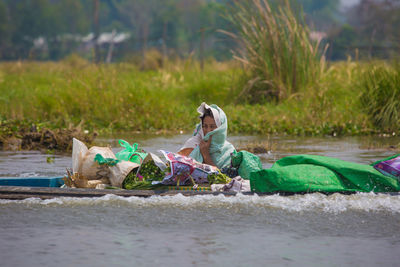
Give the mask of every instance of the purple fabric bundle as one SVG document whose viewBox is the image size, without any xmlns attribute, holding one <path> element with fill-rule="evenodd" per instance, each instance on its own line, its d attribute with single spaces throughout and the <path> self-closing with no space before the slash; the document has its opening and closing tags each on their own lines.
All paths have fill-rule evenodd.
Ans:
<svg viewBox="0 0 400 267">
<path fill-rule="evenodd" d="M 394 176 L 398 178 L 400 178 L 400 156 L 397 157 L 386 161 L 383 161 L 373 166 L 376 169 L 385 175 Z"/>
</svg>

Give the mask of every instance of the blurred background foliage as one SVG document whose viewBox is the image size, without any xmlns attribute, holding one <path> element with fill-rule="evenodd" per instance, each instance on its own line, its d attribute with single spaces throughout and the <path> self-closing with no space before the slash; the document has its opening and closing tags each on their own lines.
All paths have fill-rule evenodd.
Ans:
<svg viewBox="0 0 400 267">
<path fill-rule="evenodd" d="M 20 59 L 43 60 L 59 60 L 71 54 L 77 54 L 89 60 L 93 60 L 94 54 L 93 49 L 95 38 L 89 33 L 100 34 L 116 32 L 126 34 L 124 40 L 114 44 L 112 61 L 136 61 L 141 62 L 148 52 L 158 51 L 158 58 L 214 57 L 218 60 L 225 60 L 231 58 L 230 50 L 235 48 L 235 44 L 229 37 L 218 32 L 218 28 L 234 33 L 235 29 L 226 17 L 226 8 L 232 5 L 236 0 L 76 0 L 1 0 L 0 5 L 0 60 L 16 60 Z M 291 0 L 291 7 L 304 11 L 306 21 L 315 38 L 323 38 L 324 45 L 330 44 L 326 55 L 328 60 L 342 60 L 350 56 L 357 59 L 370 58 L 391 58 L 400 51 L 400 5 L 398 0 L 358 0 L 351 1 L 329 0 Z M 105 61 L 110 49 L 110 42 L 103 40 L 99 46 L 100 60 Z M 98 3 L 98 29 L 94 22 L 96 2 Z M 282 1 L 270 0 L 269 3 L 273 9 Z"/>
</svg>

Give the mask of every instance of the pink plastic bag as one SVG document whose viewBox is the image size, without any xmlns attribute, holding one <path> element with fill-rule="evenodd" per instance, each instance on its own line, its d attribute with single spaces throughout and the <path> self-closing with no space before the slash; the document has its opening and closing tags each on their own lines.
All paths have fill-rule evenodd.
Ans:
<svg viewBox="0 0 400 267">
<path fill-rule="evenodd" d="M 398 178 L 400 178 L 400 156 L 397 157 L 386 161 L 383 161 L 375 165 L 374 168 L 376 169 L 385 175 L 394 176 Z"/>
<path fill-rule="evenodd" d="M 191 178 L 198 184 L 203 184 L 208 183 L 207 177 L 211 174 L 218 173 L 218 169 L 216 167 L 209 165 L 200 163 L 196 161 L 189 157 L 184 156 L 174 153 L 162 150 L 160 151 L 165 157 L 169 163 L 171 170 L 169 174 L 168 172 L 162 182 L 164 184 L 173 185 L 177 184 L 178 179 L 180 185 L 185 185 L 191 183 Z"/>
</svg>

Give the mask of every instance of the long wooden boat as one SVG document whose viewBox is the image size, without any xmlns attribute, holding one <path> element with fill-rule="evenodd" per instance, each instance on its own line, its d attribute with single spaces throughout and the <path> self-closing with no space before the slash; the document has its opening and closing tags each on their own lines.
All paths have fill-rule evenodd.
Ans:
<svg viewBox="0 0 400 267">
<path fill-rule="evenodd" d="M 156 195 L 163 196 L 181 194 L 186 196 L 201 195 L 214 195 L 223 194 L 228 196 L 237 194 L 233 192 L 215 192 L 209 191 L 199 188 L 196 190 L 192 190 L 187 186 L 176 187 L 172 186 L 167 189 L 157 190 L 136 190 L 114 189 L 103 189 L 81 188 L 74 188 L 60 187 L 64 184 L 63 177 L 0 177 L 0 199 L 23 199 L 35 197 L 36 198 L 47 199 L 59 197 L 99 197 L 110 194 L 126 197 L 136 196 L 139 197 L 148 197 Z"/>
<path fill-rule="evenodd" d="M 0 199 L 20 200 L 30 198 L 50 199 L 60 197 L 76 197 L 80 198 L 85 197 L 100 197 L 111 194 L 123 197 L 130 197 L 134 196 L 139 197 L 164 196 L 169 196 L 179 194 L 186 196 L 205 195 L 217 195 L 234 196 L 238 194 L 235 192 L 221 192 L 198 190 L 190 190 L 189 187 L 179 187 L 181 188 L 172 187 L 168 189 L 156 190 L 136 190 L 114 189 L 102 189 L 80 188 L 65 188 L 59 187 L 63 184 L 62 177 L 7 177 L 3 178 L 0 178 Z M 251 195 L 255 194 L 260 195 L 272 195 L 277 194 L 287 196 L 297 194 L 305 194 L 310 192 L 297 193 L 289 192 L 257 193 L 250 192 L 241 192 L 245 195 Z M 399 196 L 400 192 L 387 192 L 382 194 Z M 352 194 L 352 192 L 338 192 L 344 194 Z M 320 192 L 326 194 L 331 194 L 333 193 L 328 193 Z"/>
<path fill-rule="evenodd" d="M 202 195 L 217 195 L 222 194 L 228 196 L 233 196 L 237 193 L 231 192 L 196 191 L 182 190 L 135 190 L 113 189 L 102 189 L 80 188 L 66 188 L 44 187 L 35 187 L 13 186 L 0 186 L 0 199 L 8 199 L 17 200 L 29 198 L 35 198 L 48 199 L 60 197 L 101 197 L 110 194 L 125 197 L 130 197 L 134 196 L 139 197 L 148 197 L 157 195 L 160 196 L 169 196 L 179 194 L 187 196 Z M 245 192 L 245 194 L 251 194 L 249 191 L 249 193 Z"/>
</svg>

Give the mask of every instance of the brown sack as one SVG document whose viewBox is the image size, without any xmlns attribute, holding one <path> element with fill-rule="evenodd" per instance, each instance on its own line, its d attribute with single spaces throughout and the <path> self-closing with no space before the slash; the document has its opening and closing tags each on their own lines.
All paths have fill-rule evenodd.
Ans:
<svg viewBox="0 0 400 267">
<path fill-rule="evenodd" d="M 112 186 L 121 187 L 123 182 L 126 177 L 131 171 L 140 165 L 129 161 L 121 161 L 114 166 L 109 166 L 105 164 L 101 165 L 94 161 L 96 154 L 100 154 L 105 158 L 111 158 L 116 159 L 116 158 L 110 147 L 102 147 L 94 146 L 89 149 L 87 149 L 86 145 L 80 141 L 74 138 L 73 142 L 72 161 L 73 173 L 78 173 L 83 176 L 88 180 L 100 180 L 104 181 L 106 180 L 110 182 Z"/>
<path fill-rule="evenodd" d="M 88 151 L 84 157 L 83 156 L 82 163 L 78 172 L 85 176 L 89 180 L 100 180 L 104 178 L 110 178 L 110 171 L 109 166 L 105 164 L 101 165 L 94 161 L 96 154 L 100 154 L 105 158 L 112 158 L 116 159 L 115 155 L 109 147 L 102 147 L 92 146 Z"/>
<path fill-rule="evenodd" d="M 72 161 L 73 173 L 78 173 L 84 177 L 89 180 L 100 180 L 104 178 L 109 179 L 110 175 L 110 171 L 108 165 L 100 165 L 94 161 L 96 154 L 101 154 L 105 158 L 116 158 L 112 150 L 108 147 L 100 147 L 94 146 L 89 149 L 87 149 L 86 145 L 80 141 L 74 138 L 73 142 Z"/>
<path fill-rule="evenodd" d="M 114 186 L 122 188 L 122 184 L 127 175 L 134 169 L 139 167 L 140 165 L 139 164 L 128 161 L 120 161 L 119 163 L 114 166 L 110 166 L 109 169 L 111 173 L 110 178 L 111 185 Z"/>
</svg>

